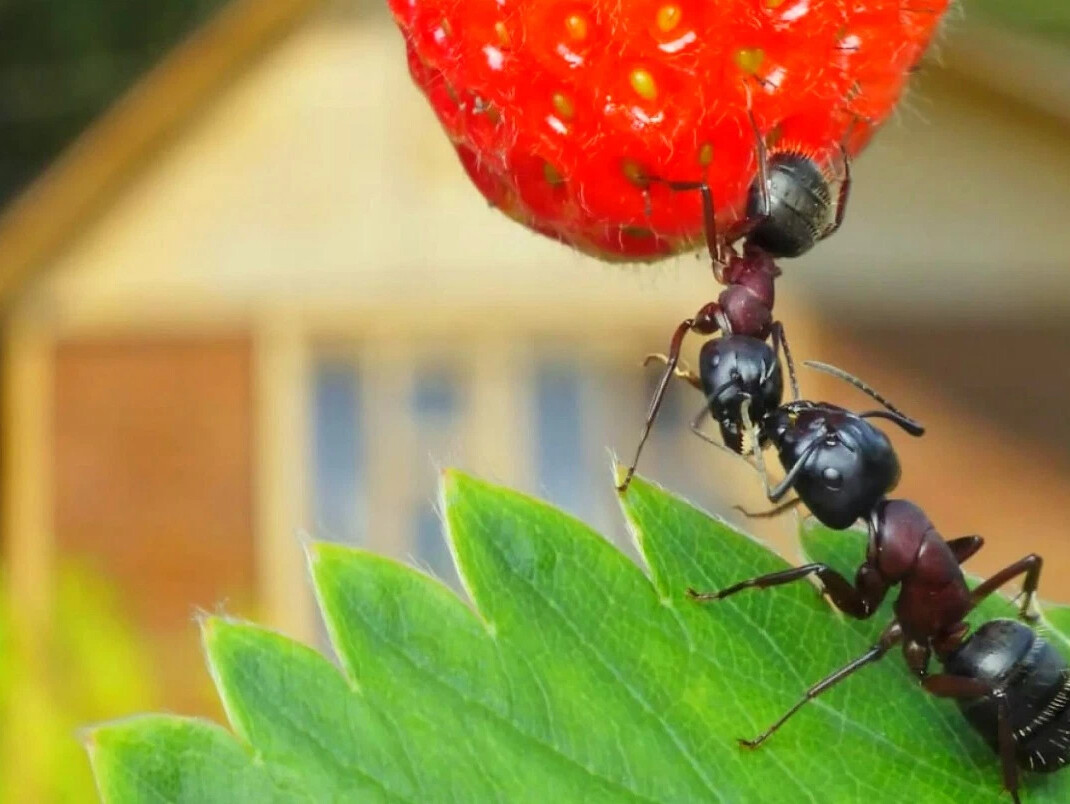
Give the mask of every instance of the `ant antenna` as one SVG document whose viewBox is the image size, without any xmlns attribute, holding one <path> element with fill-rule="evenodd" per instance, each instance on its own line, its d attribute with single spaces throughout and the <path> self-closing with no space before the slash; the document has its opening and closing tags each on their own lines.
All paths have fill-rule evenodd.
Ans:
<svg viewBox="0 0 1070 804">
<path fill-rule="evenodd" d="M 923 433 L 924 429 L 921 423 L 906 414 L 891 403 L 877 391 L 859 378 L 835 366 L 817 361 L 805 360 L 803 364 L 814 369 L 834 376 L 847 382 L 872 398 L 893 414 L 911 425 L 918 435 Z M 911 427 L 904 427 L 909 431 Z"/>
</svg>

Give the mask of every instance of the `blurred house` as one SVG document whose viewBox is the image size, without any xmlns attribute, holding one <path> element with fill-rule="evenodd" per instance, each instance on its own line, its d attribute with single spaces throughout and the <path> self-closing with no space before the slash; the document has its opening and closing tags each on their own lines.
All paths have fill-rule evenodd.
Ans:
<svg viewBox="0 0 1070 804">
<path fill-rule="evenodd" d="M 49 629 L 57 563 L 65 554 L 87 558 L 117 583 L 133 620 L 144 629 L 171 705 L 189 711 L 210 707 L 192 617 L 195 607 L 247 614 L 310 642 L 321 638 L 304 567 L 302 539 L 331 539 L 394 555 L 453 581 L 436 508 L 436 471 L 450 464 L 550 499 L 626 545 L 610 477 L 610 451 L 630 458 L 654 377 L 638 368 L 643 354 L 663 349 L 673 326 L 716 292 L 704 256 L 631 269 L 602 265 L 530 233 L 484 205 L 408 77 L 400 38 L 385 17 L 309 0 L 238 0 L 151 73 L 0 217 L 0 300 L 3 304 L 3 552 L 28 641 Z M 1070 573 L 1070 421 L 1063 411 L 1070 384 L 1066 342 L 1070 329 L 1070 181 L 1070 93 L 990 69 L 1016 41 L 960 22 L 943 49 L 944 67 L 930 65 L 895 121 L 856 166 L 856 193 L 843 231 L 807 259 L 787 266 L 778 306 L 798 354 L 837 362 L 863 375 L 932 428 L 929 436 L 903 447 L 905 493 L 921 502 L 948 534 L 982 531 L 991 541 L 975 565 L 985 570 L 1035 548 L 1049 557 L 1046 592 L 1070 600 L 1057 579 Z M 643 472 L 711 508 L 761 504 L 754 475 L 687 435 L 686 421 L 702 401 L 680 389 L 672 396 L 644 461 Z M 855 403 L 851 390 L 807 374 L 807 394 Z M 756 528 L 790 550 L 791 517 Z"/>
</svg>

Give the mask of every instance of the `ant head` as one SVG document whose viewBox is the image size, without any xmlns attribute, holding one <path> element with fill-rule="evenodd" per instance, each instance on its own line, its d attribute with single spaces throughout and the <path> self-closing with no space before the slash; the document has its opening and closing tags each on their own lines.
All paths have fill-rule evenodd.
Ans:
<svg viewBox="0 0 1070 804">
<path fill-rule="evenodd" d="M 699 361 L 700 376 L 712 417 L 718 422 L 724 443 L 736 452 L 741 452 L 743 447 L 742 433 L 743 429 L 742 408 L 746 404 L 750 420 L 760 426 L 765 417 L 778 407 L 783 395 L 783 378 L 780 364 L 772 347 L 765 341 L 746 335 L 729 334 L 707 341 L 701 349 Z"/>
<path fill-rule="evenodd" d="M 768 156 L 767 181 L 769 209 L 765 211 L 759 176 L 749 187 L 746 216 L 758 222 L 747 237 L 747 243 L 763 250 L 776 257 L 790 258 L 799 256 L 810 250 L 831 226 L 835 204 L 828 179 L 814 160 L 803 154 L 792 152 L 780 152 Z"/>
<path fill-rule="evenodd" d="M 867 515 L 879 501 L 897 485 L 900 475 L 898 458 L 885 434 L 854 414 L 838 406 L 794 403 L 783 407 L 770 417 L 766 428 L 786 471 L 801 463 L 795 482 L 796 492 L 817 519 L 832 529 L 847 528 L 858 519 Z"/>
</svg>

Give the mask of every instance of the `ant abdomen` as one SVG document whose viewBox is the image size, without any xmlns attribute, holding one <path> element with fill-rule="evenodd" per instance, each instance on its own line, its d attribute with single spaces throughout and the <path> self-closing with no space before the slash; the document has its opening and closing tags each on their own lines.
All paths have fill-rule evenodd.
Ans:
<svg viewBox="0 0 1070 804">
<path fill-rule="evenodd" d="M 834 203 L 829 182 L 813 159 L 805 155 L 792 152 L 779 152 L 771 155 L 768 160 L 768 215 L 762 216 L 763 201 L 758 179 L 750 186 L 747 207 L 747 217 L 760 221 L 748 235 L 748 242 L 775 257 L 792 258 L 807 252 L 824 236 L 832 223 Z"/>
<path fill-rule="evenodd" d="M 990 682 L 996 691 L 982 697 L 958 700 L 958 705 L 964 716 L 994 750 L 999 751 L 999 733 L 998 722 L 1001 694 L 1015 743 L 1017 764 L 1032 771 L 1047 772 L 1059 770 L 1070 760 L 1070 665 L 1049 643 L 1020 621 L 998 619 L 982 624 L 972 636 L 943 661 L 947 673 Z"/>
<path fill-rule="evenodd" d="M 764 341 L 747 335 L 728 335 L 704 343 L 699 356 L 699 374 L 710 413 L 719 426 L 725 445 L 737 452 L 742 451 L 741 410 L 744 404 L 748 404 L 748 415 L 753 423 L 759 421 L 778 407 L 783 395 L 783 377 L 780 364 L 772 347 Z"/>
</svg>

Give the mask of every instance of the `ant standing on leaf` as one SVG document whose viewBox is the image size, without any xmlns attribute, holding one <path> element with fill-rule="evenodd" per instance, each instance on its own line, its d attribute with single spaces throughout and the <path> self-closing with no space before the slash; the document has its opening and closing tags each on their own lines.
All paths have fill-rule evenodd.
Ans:
<svg viewBox="0 0 1070 804">
<path fill-rule="evenodd" d="M 748 589 L 765 589 L 816 575 L 833 605 L 852 618 L 865 619 L 873 615 L 893 585 L 901 587 L 893 608 L 895 618 L 866 652 L 808 689 L 803 697 L 759 737 L 739 742 L 747 748 L 757 748 L 807 703 L 863 667 L 878 661 L 899 642 L 907 665 L 929 694 L 954 699 L 967 720 L 1000 757 L 1004 786 L 1018 804 L 1018 767 L 1040 772 L 1059 771 L 1070 759 L 1070 664 L 1047 643 L 1023 623 L 999 618 L 982 624 L 972 635 L 964 617 L 981 601 L 1014 578 L 1024 574 L 1019 615 L 1022 620 L 1035 621 L 1031 608 L 1042 566 L 1041 556 L 1031 553 L 970 590 L 959 566 L 982 547 L 983 538 L 971 535 L 945 542 L 922 510 L 908 500 L 881 500 L 873 509 L 868 519 L 868 550 L 853 583 L 826 565 L 814 563 L 746 580 L 714 593 L 699 593 L 689 588 L 688 595 L 695 600 L 719 600 Z M 943 665 L 943 672 L 929 674 L 931 657 Z"/>
<path fill-rule="evenodd" d="M 839 228 L 843 221 L 851 184 L 849 161 L 842 146 L 844 174 L 838 195 L 834 200 L 830 183 L 812 157 L 791 150 L 770 154 L 752 116 L 759 173 L 749 189 L 746 216 L 722 236 L 718 236 L 712 191 L 707 182 L 670 181 L 655 177 L 648 178 L 679 191 L 699 191 L 702 200 L 706 241 L 716 279 L 727 286 L 715 301 L 707 303 L 693 317 L 680 322 L 672 337 L 667 356 L 651 356 L 667 363 L 652 399 L 632 463 L 617 488 L 621 493 L 627 489 L 659 411 L 670 379 L 675 374 L 686 378 L 706 393 L 712 415 L 720 423 L 726 444 L 738 453 L 742 450 L 739 426 L 742 403 L 747 399 L 751 420 L 759 420 L 779 403 L 784 388 L 777 354 L 782 350 L 790 364 L 790 353 L 781 322 L 773 320 L 774 282 L 780 273 L 776 258 L 800 256 Z M 678 370 L 682 341 L 689 331 L 702 335 L 722 334 L 704 344 L 700 359 L 703 370 L 698 378 Z M 723 358 L 733 366 L 713 372 Z M 743 239 L 741 252 L 733 244 Z"/>
</svg>

